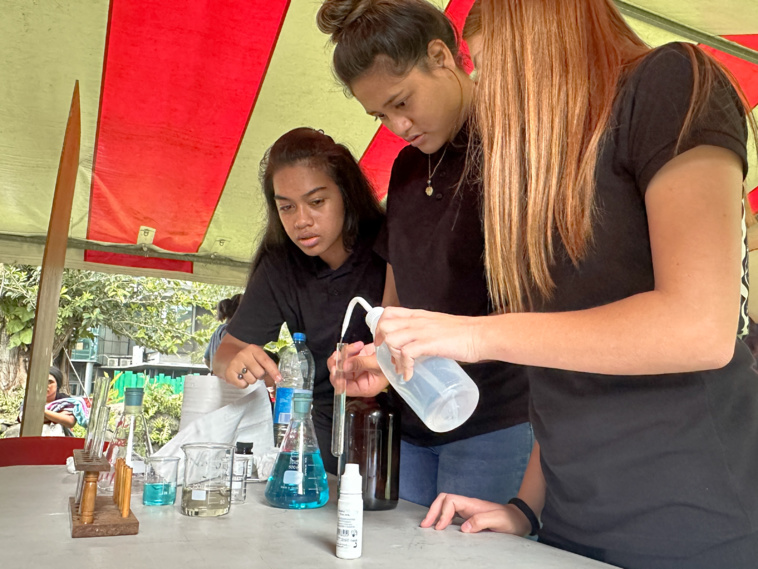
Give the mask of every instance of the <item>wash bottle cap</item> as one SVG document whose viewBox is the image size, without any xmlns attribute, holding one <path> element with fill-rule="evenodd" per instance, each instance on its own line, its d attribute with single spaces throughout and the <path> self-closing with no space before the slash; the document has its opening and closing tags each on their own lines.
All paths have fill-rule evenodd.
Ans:
<svg viewBox="0 0 758 569">
<path fill-rule="evenodd" d="M 359 465 L 357 464 L 349 463 L 345 465 L 345 470 L 341 477 L 340 486 L 340 494 L 362 494 L 362 478 L 359 471 Z"/>
<path fill-rule="evenodd" d="M 371 331 L 372 335 L 375 335 L 376 329 L 378 322 L 382 315 L 384 311 L 384 307 L 378 306 L 380 307 L 375 307 L 368 311 L 366 316 L 365 321 Z"/>
</svg>

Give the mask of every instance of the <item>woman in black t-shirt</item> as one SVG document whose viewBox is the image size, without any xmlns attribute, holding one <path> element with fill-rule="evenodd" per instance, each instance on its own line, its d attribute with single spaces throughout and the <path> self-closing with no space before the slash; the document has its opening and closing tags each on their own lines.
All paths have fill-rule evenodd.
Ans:
<svg viewBox="0 0 758 569">
<path fill-rule="evenodd" d="M 316 364 L 312 415 L 325 465 L 329 472 L 336 473 L 337 464 L 330 452 L 333 391 L 326 362 L 339 339 L 345 310 L 351 298 L 361 296 L 374 303 L 380 302 L 384 285 L 385 263 L 371 248 L 384 215 L 368 182 L 348 149 L 321 132 L 308 128 L 298 128 L 280 137 L 267 153 L 261 166 L 261 182 L 267 208 L 267 226 L 253 262 L 251 275 L 241 302 L 213 359 L 213 372 L 233 385 L 244 387 L 260 379 L 269 382 L 280 379 L 277 365 L 261 346 L 276 339 L 282 323 L 287 322 L 290 332 L 303 332 Z M 370 339 L 370 333 L 361 316 L 356 313 L 346 333 L 346 341 L 353 342 Z"/>
<path fill-rule="evenodd" d="M 499 3 L 482 0 L 478 36 L 471 44 L 480 73 L 477 114 L 484 155 L 486 259 L 491 293 L 502 310 L 506 296 L 513 312 L 480 319 L 388 308 L 378 328 L 407 377 L 415 357 L 437 355 L 468 361 L 496 359 L 530 365 L 530 414 L 537 442 L 517 499 L 506 506 L 447 495 L 436 500 L 422 526 L 446 527 L 456 512 L 466 519 L 462 531 L 493 530 L 522 535 L 538 531 L 541 541 L 629 569 L 753 568 L 758 557 L 758 380 L 749 350 L 739 338 L 746 328 L 747 266 L 742 183 L 747 170 L 745 106 L 722 69 L 694 45 L 670 44 L 651 51 L 630 29 L 610 0 Z"/>
<path fill-rule="evenodd" d="M 467 316 L 483 316 L 491 312 L 482 258 L 484 246 L 481 222 L 481 190 L 476 169 L 464 176 L 469 139 L 475 147 L 476 137 L 467 121 L 475 85 L 461 66 L 455 29 L 443 13 L 424 0 L 398 0 L 391 2 L 327 0 L 319 12 L 318 23 L 322 31 L 331 34 L 336 46 L 333 60 L 335 72 L 371 116 L 409 143 L 394 161 L 388 192 L 386 221 L 374 248 L 388 263 L 384 305 L 442 311 Z M 528 386 L 524 368 L 496 361 L 464 367 L 480 390 L 479 404 L 467 422 L 450 432 L 436 433 L 427 428 L 407 405 L 403 405 L 399 493 L 401 498 L 428 506 L 440 492 L 466 493 L 488 500 L 508 499 L 519 487 L 533 443 L 533 433 L 527 420 Z M 348 360 L 346 367 L 360 379 L 349 383 L 348 395 L 373 395 L 388 384 L 377 365 L 371 345 L 359 357 Z M 353 354 L 364 347 L 353 346 Z"/>
</svg>

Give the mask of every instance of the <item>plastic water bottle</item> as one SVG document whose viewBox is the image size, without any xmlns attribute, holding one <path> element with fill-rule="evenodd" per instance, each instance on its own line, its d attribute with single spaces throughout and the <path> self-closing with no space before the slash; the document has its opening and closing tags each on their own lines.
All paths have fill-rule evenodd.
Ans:
<svg viewBox="0 0 758 569">
<path fill-rule="evenodd" d="M 281 445 L 275 465 L 266 485 L 265 498 L 272 506 L 290 509 L 304 509 L 321 507 L 328 502 L 329 492 L 326 474 L 310 412 L 312 397 L 310 393 L 302 391 L 294 394 L 293 400 L 292 417 Z"/>
<path fill-rule="evenodd" d="M 286 348 L 280 352 L 279 368 L 282 379 L 277 385 L 276 398 L 274 413 L 274 433 L 276 446 L 280 445 L 292 415 L 292 399 L 294 394 L 300 392 L 308 392 L 312 395 L 315 377 L 315 362 L 312 354 L 305 343 L 306 335 L 302 333 L 293 333 L 294 346 Z"/>
<path fill-rule="evenodd" d="M 314 387 L 315 373 L 315 362 L 312 354 L 306 344 L 306 334 L 297 332 L 293 334 L 293 341 L 300 365 L 302 380 L 301 389 L 312 392 Z"/>
<path fill-rule="evenodd" d="M 455 361 L 439 357 L 417 358 L 414 363 L 414 372 L 412 378 L 406 382 L 401 375 L 396 372 L 389 349 L 384 342 L 376 348 L 377 362 L 393 387 L 431 431 L 445 432 L 456 428 L 465 422 L 474 412 L 479 400 L 479 392 L 475 383 Z M 384 310 L 381 306 L 369 310 L 365 320 L 371 331 L 375 336 L 377 324 Z"/>
<path fill-rule="evenodd" d="M 294 347 L 289 346 L 279 352 L 279 371 L 282 378 L 276 385 L 276 395 L 273 418 L 275 443 L 278 448 L 281 443 L 292 415 L 292 403 L 294 393 L 303 387 L 303 378 L 298 353 Z"/>
</svg>

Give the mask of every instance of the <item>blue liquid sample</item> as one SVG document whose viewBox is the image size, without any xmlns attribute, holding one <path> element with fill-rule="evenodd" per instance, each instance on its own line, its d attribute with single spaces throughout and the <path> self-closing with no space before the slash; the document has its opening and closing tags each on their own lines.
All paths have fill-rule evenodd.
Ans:
<svg viewBox="0 0 758 569">
<path fill-rule="evenodd" d="M 300 454 L 296 452 L 280 452 L 271 475 L 268 480 L 265 491 L 265 497 L 270 504 L 275 507 L 290 509 L 305 509 L 322 507 L 328 502 L 329 494 L 326 474 L 321 456 L 319 451 Z"/>
<path fill-rule="evenodd" d="M 174 504 L 176 495 L 176 485 L 169 483 L 154 483 L 150 484 L 145 484 L 143 494 L 143 505 L 155 506 L 170 505 Z"/>
</svg>

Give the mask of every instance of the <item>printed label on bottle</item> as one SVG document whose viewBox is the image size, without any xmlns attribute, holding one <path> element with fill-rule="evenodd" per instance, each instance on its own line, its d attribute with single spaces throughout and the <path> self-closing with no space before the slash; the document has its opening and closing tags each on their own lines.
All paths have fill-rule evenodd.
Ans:
<svg viewBox="0 0 758 569">
<path fill-rule="evenodd" d="M 245 455 L 234 455 L 233 464 L 233 474 L 236 476 L 245 477 L 248 461 Z"/>
<path fill-rule="evenodd" d="M 338 518 L 337 547 L 338 555 L 343 554 L 348 554 L 352 555 L 356 554 L 360 555 L 362 522 L 362 516 L 363 512 L 361 506 L 353 508 L 338 507 Z"/>
<path fill-rule="evenodd" d="M 276 399 L 274 411 L 274 424 L 288 424 L 291 418 L 292 404 L 293 397 L 295 390 L 294 388 L 277 388 L 276 393 Z"/>
<path fill-rule="evenodd" d="M 206 499 L 206 490 L 192 490 L 191 496 L 192 500 L 198 500 L 202 501 Z"/>
<path fill-rule="evenodd" d="M 235 455 L 233 466 L 232 489 L 242 489 L 245 479 L 246 467 L 246 463 L 244 459 L 240 459 Z"/>
</svg>

